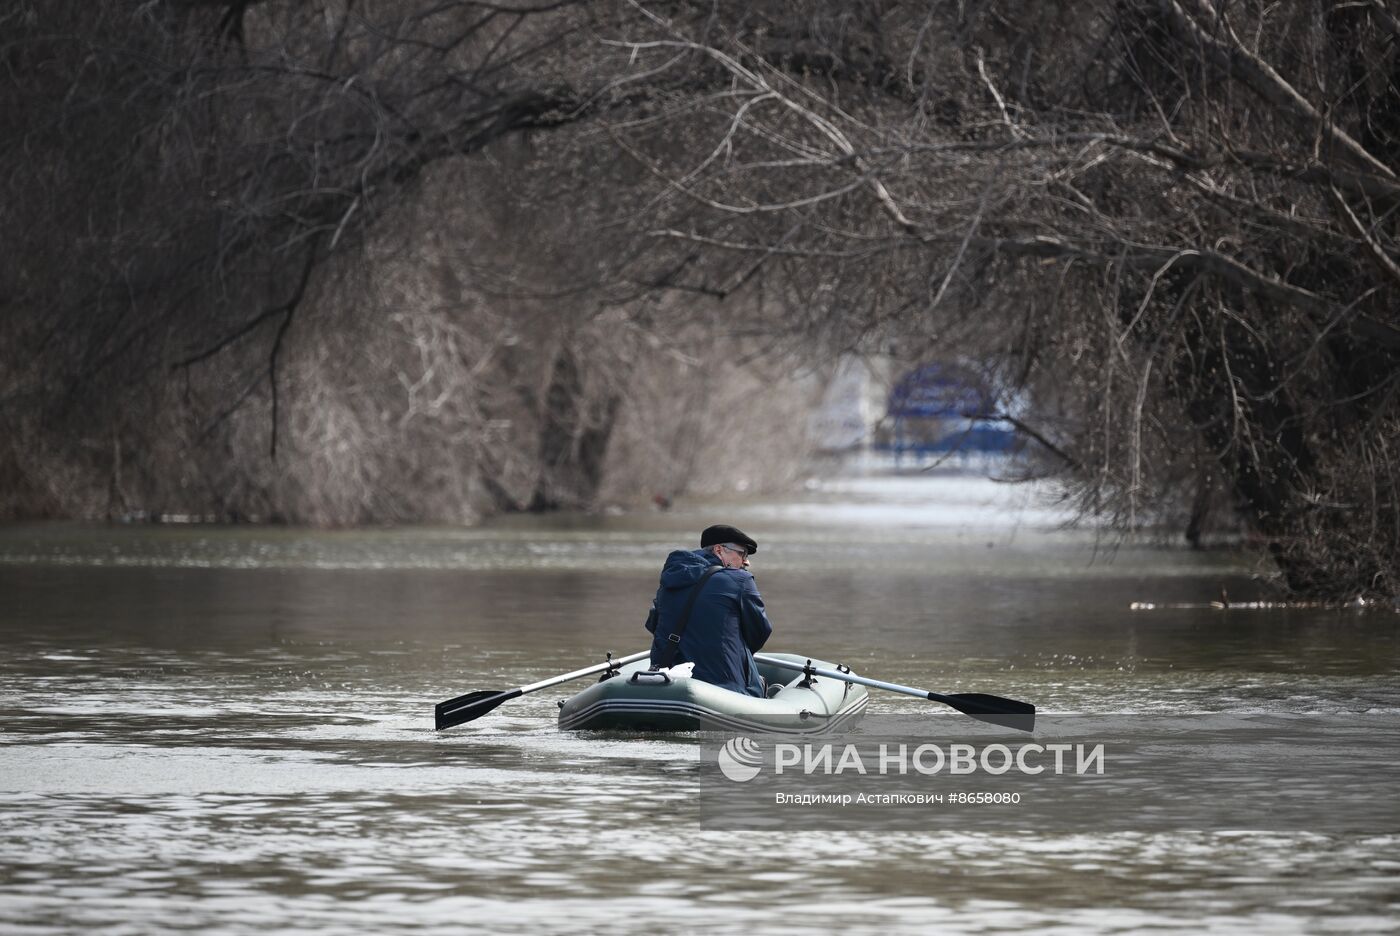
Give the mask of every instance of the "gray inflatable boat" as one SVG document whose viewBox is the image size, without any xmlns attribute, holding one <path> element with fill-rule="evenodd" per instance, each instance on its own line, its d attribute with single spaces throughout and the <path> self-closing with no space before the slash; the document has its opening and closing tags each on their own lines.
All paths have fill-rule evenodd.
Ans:
<svg viewBox="0 0 1400 936">
<path fill-rule="evenodd" d="M 640 660 L 607 674 L 598 682 L 559 705 L 558 725 L 565 730 L 610 730 L 680 732 L 693 731 L 740 731 L 800 734 L 818 733 L 852 725 L 861 718 L 868 701 L 868 692 L 862 686 L 758 662 L 758 670 L 769 686 L 770 698 L 760 698 L 734 692 L 691 677 L 688 664 L 661 671 L 649 671 L 647 660 Z M 836 665 L 792 654 L 764 654 L 799 664 L 834 670 Z"/>
</svg>

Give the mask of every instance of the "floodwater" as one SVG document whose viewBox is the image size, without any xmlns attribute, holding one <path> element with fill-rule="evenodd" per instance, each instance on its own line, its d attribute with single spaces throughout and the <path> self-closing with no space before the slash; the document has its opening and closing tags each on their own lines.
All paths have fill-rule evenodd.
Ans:
<svg viewBox="0 0 1400 936">
<path fill-rule="evenodd" d="M 48 525 L 0 529 L 0 931 L 140 933 L 189 929 L 213 933 L 551 933 L 703 928 L 715 932 L 1391 932 L 1400 930 L 1400 819 L 1361 832 L 1008 830 L 730 832 L 701 827 L 695 807 L 697 739 L 560 733 L 555 705 L 587 681 L 526 695 L 459 729 L 432 731 L 433 703 L 476 688 L 510 688 L 646 647 L 642 625 L 662 556 L 710 522 L 734 522 L 762 542 L 753 567 L 777 630 L 769 647 L 843 662 L 872 677 L 944 691 L 985 692 L 1034 701 L 1043 713 L 1343 715 L 1400 713 L 1400 620 L 1389 610 L 1218 610 L 1207 603 L 1259 596 L 1248 560 L 1153 545 L 1109 547 L 1089 533 L 1059 531 L 1054 513 L 1022 503 L 1021 488 L 922 477 L 829 483 L 783 501 L 746 501 L 637 516 L 509 519 L 484 528 L 345 531 Z M 931 704 L 874 690 L 870 712 L 918 716 Z M 1197 606 L 1129 611 L 1133 601 Z"/>
</svg>

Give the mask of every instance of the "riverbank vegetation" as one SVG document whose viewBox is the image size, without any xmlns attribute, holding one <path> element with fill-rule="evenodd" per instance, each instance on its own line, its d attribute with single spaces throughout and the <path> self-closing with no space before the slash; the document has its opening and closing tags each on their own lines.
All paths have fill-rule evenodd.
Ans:
<svg viewBox="0 0 1400 936">
<path fill-rule="evenodd" d="M 736 483 L 781 483 L 801 462 L 803 413 L 820 394 L 823 367 L 841 352 L 980 362 L 1005 403 L 1033 453 L 1036 472 L 1062 479 L 1084 509 L 1130 529 L 1169 520 L 1197 538 L 1213 510 L 1238 512 L 1292 591 L 1325 597 L 1400 593 L 1400 382 L 1397 18 L 1382 1 L 1311 4 L 1150 0 L 1052 4 L 1023 0 L 933 3 L 524 3 L 235 0 L 22 0 L 4 12 L 0 212 L 12 246 L 1 257 L 0 512 L 8 516 L 94 515 L 141 507 L 330 524 L 409 520 L 464 521 L 493 510 L 542 510 Z"/>
</svg>

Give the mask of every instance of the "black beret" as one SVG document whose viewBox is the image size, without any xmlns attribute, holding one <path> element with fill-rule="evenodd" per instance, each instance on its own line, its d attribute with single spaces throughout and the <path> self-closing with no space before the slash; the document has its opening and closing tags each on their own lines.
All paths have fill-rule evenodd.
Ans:
<svg viewBox="0 0 1400 936">
<path fill-rule="evenodd" d="M 722 544 L 732 544 L 742 546 L 751 554 L 757 553 L 758 545 L 756 541 L 733 526 L 720 524 L 708 527 L 701 534 L 701 548 Z"/>
</svg>

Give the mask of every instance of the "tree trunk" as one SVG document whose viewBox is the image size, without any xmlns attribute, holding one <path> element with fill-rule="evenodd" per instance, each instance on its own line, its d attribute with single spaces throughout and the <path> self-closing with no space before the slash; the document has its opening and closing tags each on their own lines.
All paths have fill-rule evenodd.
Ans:
<svg viewBox="0 0 1400 936">
<path fill-rule="evenodd" d="M 601 483 L 607 448 L 621 404 L 621 394 L 609 389 L 600 399 L 590 399 L 583 382 L 576 350 L 566 345 L 555 358 L 549 385 L 545 395 L 539 442 L 540 475 L 527 509 L 533 512 L 591 508 Z"/>
</svg>

